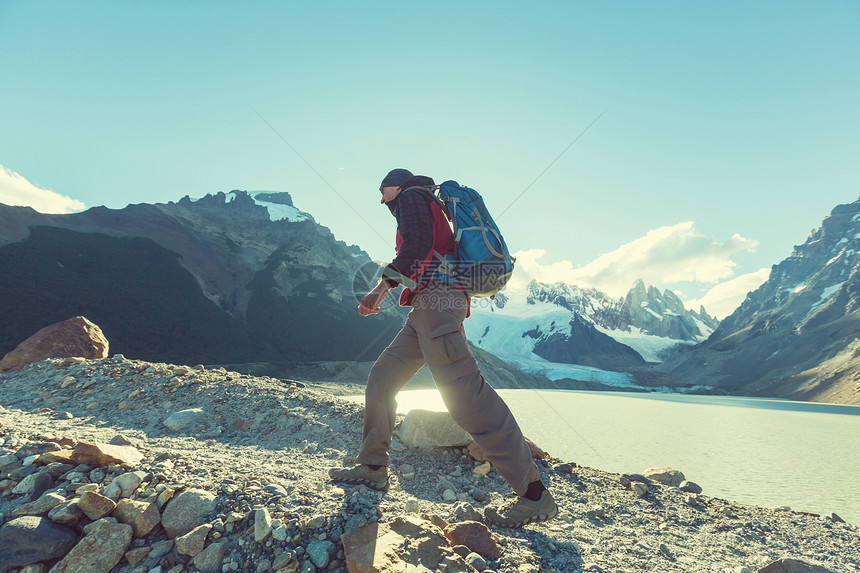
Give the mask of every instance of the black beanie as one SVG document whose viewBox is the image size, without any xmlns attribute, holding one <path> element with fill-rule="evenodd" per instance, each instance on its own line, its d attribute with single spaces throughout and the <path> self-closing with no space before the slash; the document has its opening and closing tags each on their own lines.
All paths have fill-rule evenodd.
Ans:
<svg viewBox="0 0 860 573">
<path fill-rule="evenodd" d="M 397 168 L 399 169 L 394 169 L 389 172 L 382 181 L 380 187 L 393 186 L 401 186 L 414 176 L 409 170 Z"/>
</svg>

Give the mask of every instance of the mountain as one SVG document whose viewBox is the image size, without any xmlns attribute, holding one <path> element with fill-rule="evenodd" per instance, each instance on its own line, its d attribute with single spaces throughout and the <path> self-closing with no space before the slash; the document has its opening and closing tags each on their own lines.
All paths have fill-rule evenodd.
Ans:
<svg viewBox="0 0 860 573">
<path fill-rule="evenodd" d="M 402 313 L 396 308 L 366 319 L 356 314 L 355 279 L 358 268 L 374 265 L 366 253 L 335 239 L 331 232 L 293 205 L 289 193 L 236 191 L 164 204 L 139 204 L 116 210 L 98 207 L 77 214 L 43 215 L 29 208 L 0 205 L 0 327 L 0 355 L 44 326 L 81 314 L 100 325 L 115 352 L 147 360 L 193 363 L 285 362 L 324 360 L 373 360 L 402 325 Z"/>
<path fill-rule="evenodd" d="M 702 309 L 698 312 L 686 310 L 677 295 L 667 290 L 663 292 L 638 280 L 624 298 L 614 298 L 599 290 L 561 283 L 547 284 L 532 280 L 523 289 L 511 288 L 496 296 L 495 300 L 477 299 L 473 305 L 472 317 L 466 321 L 467 334 L 473 343 L 528 371 L 540 372 L 555 380 L 569 379 L 599 383 L 605 386 L 634 388 L 638 386 L 628 374 L 618 373 L 658 361 L 667 350 L 682 344 L 694 344 L 706 339 L 719 323 Z"/>
<path fill-rule="evenodd" d="M 724 320 L 708 339 L 700 345 L 686 349 L 655 369 L 685 383 L 703 383 L 757 395 L 860 405 L 860 199 L 854 203 L 837 206 L 809 236 L 805 243 L 795 247 L 790 256 L 772 268 L 767 282 L 750 294 L 735 312 Z"/>
</svg>

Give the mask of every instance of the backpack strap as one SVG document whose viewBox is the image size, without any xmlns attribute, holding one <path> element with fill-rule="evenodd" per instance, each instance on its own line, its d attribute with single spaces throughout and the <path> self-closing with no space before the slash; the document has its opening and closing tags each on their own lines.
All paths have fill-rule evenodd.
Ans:
<svg viewBox="0 0 860 573">
<path fill-rule="evenodd" d="M 432 186 L 416 186 L 405 188 L 402 192 L 412 190 L 417 190 L 423 193 L 439 206 L 446 217 L 449 221 L 453 221 L 453 215 L 446 201 L 442 199 L 435 193 L 442 186 L 438 185 Z"/>
</svg>

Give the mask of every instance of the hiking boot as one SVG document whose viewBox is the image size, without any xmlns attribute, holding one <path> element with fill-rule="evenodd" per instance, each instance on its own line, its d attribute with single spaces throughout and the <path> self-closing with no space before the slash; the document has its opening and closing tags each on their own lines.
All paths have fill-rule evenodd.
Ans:
<svg viewBox="0 0 860 573">
<path fill-rule="evenodd" d="M 349 468 L 333 468 L 329 469 L 329 475 L 332 481 L 341 483 L 365 485 L 376 490 L 386 490 L 388 486 L 388 468 L 384 466 L 375 471 L 366 465 L 360 464 Z"/>
<path fill-rule="evenodd" d="M 517 499 L 500 508 L 486 508 L 484 514 L 485 520 L 494 525 L 514 528 L 521 527 L 529 523 L 546 521 L 556 516 L 558 512 L 558 506 L 549 490 L 544 490 L 539 501 L 532 501 L 527 498 L 518 496 Z"/>
</svg>

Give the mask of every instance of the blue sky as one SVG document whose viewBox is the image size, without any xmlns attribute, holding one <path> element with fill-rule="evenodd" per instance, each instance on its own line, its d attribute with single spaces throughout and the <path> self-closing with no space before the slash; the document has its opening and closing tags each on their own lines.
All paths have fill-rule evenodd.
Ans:
<svg viewBox="0 0 860 573">
<path fill-rule="evenodd" d="M 481 190 L 513 250 L 522 252 L 522 269 L 543 280 L 576 280 L 621 293 L 638 276 L 696 303 L 718 286 L 733 302 L 703 298 L 709 304 L 728 308 L 765 276 L 761 271 L 787 256 L 835 205 L 857 200 L 860 190 L 860 5 L 856 2 L 458 2 L 414 3 L 282 2 L 4 2 L 0 2 L 0 202 L 23 203 L 47 189 L 81 203 L 59 202 L 59 209 L 174 200 L 234 189 L 289 190 L 296 204 L 347 242 L 360 245 L 377 259 L 391 258 L 394 220 L 378 202 L 378 182 L 391 167 L 404 167 L 440 180 L 452 178 Z"/>
</svg>

